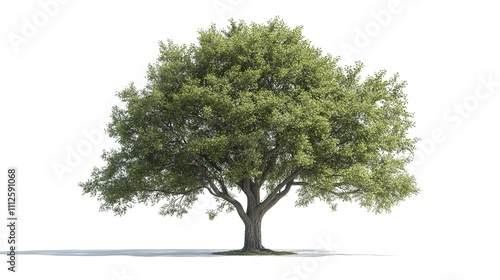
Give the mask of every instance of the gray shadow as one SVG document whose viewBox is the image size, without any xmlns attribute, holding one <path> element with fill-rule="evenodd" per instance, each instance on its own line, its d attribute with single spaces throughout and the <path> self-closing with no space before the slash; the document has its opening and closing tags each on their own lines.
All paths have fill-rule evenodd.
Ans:
<svg viewBox="0 0 500 280">
<path fill-rule="evenodd" d="M 56 256 L 123 256 L 146 257 L 229 257 L 227 256 L 211 254 L 214 252 L 228 251 L 228 249 L 122 249 L 100 250 L 87 250 L 74 249 L 70 250 L 36 250 L 16 251 L 16 255 L 33 255 Z M 343 253 L 323 250 L 301 249 L 292 250 L 286 249 L 285 251 L 291 251 L 297 253 L 292 255 L 282 255 L 278 257 L 317 257 L 338 256 L 372 256 L 376 257 L 385 256 L 391 256 L 393 255 L 373 254 L 359 254 Z M 4 251 L 0 253 L 1 255 L 7 254 L 9 253 Z M 276 257 L 278 256 L 257 256 L 260 257 Z M 235 258 L 239 256 L 231 256 Z"/>
</svg>

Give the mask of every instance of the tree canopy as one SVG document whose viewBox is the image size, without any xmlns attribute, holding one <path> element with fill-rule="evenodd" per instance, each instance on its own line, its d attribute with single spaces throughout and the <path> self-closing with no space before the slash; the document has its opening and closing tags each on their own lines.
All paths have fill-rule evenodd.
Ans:
<svg viewBox="0 0 500 280">
<path fill-rule="evenodd" d="M 131 84 L 117 94 L 126 106 L 113 108 L 107 133 L 119 143 L 119 148 L 107 150 L 101 155 L 107 165 L 94 169 L 89 180 L 80 184 L 84 192 L 102 200 L 101 210 L 122 214 L 136 203 L 162 203 L 160 214 L 183 216 L 204 191 L 213 195 L 218 204 L 209 214 L 211 219 L 222 210 L 236 210 L 248 228 L 256 216 L 261 217 L 293 188 L 297 193 L 296 206 L 306 206 L 317 199 L 335 208 L 339 201 L 353 201 L 375 212 L 389 211 L 397 203 L 418 192 L 414 177 L 407 173 L 404 166 L 412 160 L 416 139 L 408 137 L 407 132 L 414 124 L 406 107 L 405 82 L 395 75 L 388 78 L 385 69 L 362 78 L 363 65 L 359 62 L 345 68 L 338 65 L 339 59 L 323 53 L 302 36 L 302 27 L 291 28 L 277 18 L 262 24 L 231 21 L 227 28 L 219 29 L 214 25 L 199 31 L 198 43 L 179 45 L 170 40 L 160 44 L 160 57 L 147 70 L 147 85 L 140 90 Z M 238 201 L 236 193 L 244 193 L 247 201 Z"/>
</svg>

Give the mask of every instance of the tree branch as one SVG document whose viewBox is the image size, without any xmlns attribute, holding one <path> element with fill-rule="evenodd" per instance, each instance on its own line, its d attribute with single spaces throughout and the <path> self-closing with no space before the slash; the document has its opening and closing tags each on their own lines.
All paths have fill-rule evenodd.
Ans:
<svg viewBox="0 0 500 280">
<path fill-rule="evenodd" d="M 165 190 L 160 189 L 156 189 L 142 188 L 137 191 L 154 192 L 160 192 L 165 194 L 166 195 L 170 195 L 174 196 L 179 195 L 187 195 L 193 192 L 205 188 L 203 187 L 200 187 L 196 188 L 190 189 L 180 192 L 169 192 Z"/>
<path fill-rule="evenodd" d="M 214 192 L 213 191 L 210 187 L 206 186 L 204 188 L 208 190 L 210 194 L 216 197 L 218 197 L 218 195 Z"/>
<path fill-rule="evenodd" d="M 213 182 L 211 178 L 207 175 L 206 171 L 203 165 L 202 165 L 193 157 L 191 163 L 188 164 L 193 165 L 197 167 L 203 180 L 204 180 L 210 185 L 208 185 L 211 189 L 213 193 L 213 195 L 218 196 L 221 192 Z"/>
<path fill-rule="evenodd" d="M 249 218 L 240 202 L 235 199 L 230 195 L 225 193 L 220 193 L 220 194 L 216 196 L 219 197 L 227 201 L 232 204 L 235 208 L 240 217 L 243 221 L 248 222 L 249 222 Z"/>
<path fill-rule="evenodd" d="M 258 209 L 259 210 L 261 210 L 267 206 L 276 196 L 279 192 L 281 192 L 282 188 L 290 188 L 289 183 L 293 183 L 293 180 L 303 171 L 303 167 L 299 167 L 291 174 L 284 180 L 279 184 L 276 187 L 266 198 L 263 202 L 259 204 Z"/>
<path fill-rule="evenodd" d="M 269 151 L 268 152 L 264 157 L 260 166 L 259 167 L 260 172 L 261 170 L 261 175 L 258 181 L 258 184 L 261 185 L 266 179 L 271 169 L 274 164 L 274 161 L 268 162 L 270 158 L 278 152 L 283 146 L 281 145 L 277 145 L 277 146 Z"/>
<path fill-rule="evenodd" d="M 219 190 L 213 181 L 213 179 L 209 177 L 205 171 L 204 167 L 201 165 L 193 158 L 191 165 L 197 166 L 203 179 L 208 183 L 208 186 L 204 186 L 209 190 L 209 193 L 216 197 L 220 197 L 233 205 L 237 211 L 240 217 L 247 223 L 249 219 L 244 210 L 240 202 L 238 201 L 230 195 L 227 188 L 224 183 L 219 182 L 222 190 Z"/>
<path fill-rule="evenodd" d="M 200 154 L 201 157 L 214 169 L 219 172 L 223 171 L 222 170 L 221 167 L 217 166 L 217 164 L 216 164 L 209 159 L 205 154 Z"/>
<path fill-rule="evenodd" d="M 277 145 L 277 146 L 267 152 L 263 159 L 261 164 L 259 168 L 260 171 L 264 173 L 267 163 L 267 161 L 283 147 L 282 145 Z"/>
<path fill-rule="evenodd" d="M 230 157 L 229 153 L 226 153 L 225 159 L 229 166 L 235 165 L 234 164 L 234 160 Z"/>
<path fill-rule="evenodd" d="M 263 215 L 270 209 L 280 200 L 285 196 L 287 195 L 291 188 L 293 184 L 293 180 L 292 182 L 287 183 L 286 186 L 283 191 L 281 191 L 278 193 L 276 195 L 269 203 L 262 208 L 262 215 Z"/>
</svg>

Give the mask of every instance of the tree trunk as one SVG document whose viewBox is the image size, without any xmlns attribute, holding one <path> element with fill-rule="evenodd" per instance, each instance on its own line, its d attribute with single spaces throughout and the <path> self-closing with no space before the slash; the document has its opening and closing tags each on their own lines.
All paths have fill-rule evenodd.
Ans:
<svg viewBox="0 0 500 280">
<path fill-rule="evenodd" d="M 262 244 L 261 233 L 261 227 L 262 215 L 251 215 L 247 221 L 244 221 L 245 227 L 245 233 L 244 246 L 241 251 L 261 251 L 266 249 Z"/>
</svg>

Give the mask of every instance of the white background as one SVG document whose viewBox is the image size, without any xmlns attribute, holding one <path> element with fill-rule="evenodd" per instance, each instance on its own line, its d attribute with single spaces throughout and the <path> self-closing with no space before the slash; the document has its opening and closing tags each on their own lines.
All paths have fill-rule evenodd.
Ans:
<svg viewBox="0 0 500 280">
<path fill-rule="evenodd" d="M 253 278 L 266 272 L 270 279 L 328 279 L 341 275 L 341 279 L 434 279 L 496 279 L 500 274 L 492 264 L 499 263 L 500 249 L 498 161 L 500 155 L 498 125 L 500 114 L 500 50 L 498 9 L 493 1 L 338 1 L 260 1 L 238 0 L 174 1 L 9 1 L 0 3 L 1 35 L 0 48 L 0 173 L 12 165 L 18 168 L 19 250 L 55 249 L 206 248 L 240 249 L 243 241 L 243 225 L 235 212 L 209 221 L 203 211 L 212 204 L 209 197 L 203 198 L 184 219 L 157 216 L 158 207 L 138 206 L 121 217 L 98 211 L 99 201 L 83 194 L 77 183 L 87 179 L 93 166 L 101 166 L 100 151 L 112 145 L 101 129 L 117 99 L 114 95 L 132 81 L 142 87 L 148 63 L 153 63 L 158 55 L 158 41 L 170 39 L 177 43 L 195 43 L 198 29 L 205 29 L 212 23 L 225 28 L 229 17 L 262 23 L 278 15 L 291 26 L 302 25 L 305 37 L 326 53 L 341 57 L 342 65 L 361 60 L 365 65 L 365 75 L 384 68 L 407 81 L 408 107 L 415 115 L 416 128 L 410 132 L 422 140 L 410 170 L 416 176 L 421 193 L 404 201 L 389 214 L 374 215 L 354 204 L 341 204 L 335 213 L 319 202 L 306 209 L 294 207 L 293 194 L 281 202 L 264 217 L 263 231 L 264 245 L 271 249 L 321 248 L 326 241 L 331 249 L 346 254 L 392 254 L 400 257 L 391 259 L 363 256 L 332 259 L 309 266 L 306 276 L 286 274 L 294 265 L 304 265 L 300 258 L 192 258 L 62 257 L 20 256 L 18 280 L 33 275 L 52 275 L 57 279 L 117 279 L 122 266 L 136 279 L 166 278 L 169 272 L 211 278 L 226 263 L 232 271 L 252 267 L 251 272 L 239 276 Z M 0 193 L 1 218 L 6 223 L 6 193 L 6 189 Z M 7 227 L 0 226 L 0 251 L 6 251 Z M 0 264 L 1 274 L 16 279 Z M 76 267 L 85 267 L 85 272 L 75 273 Z"/>
</svg>

